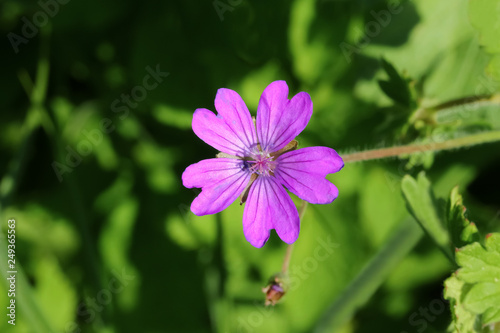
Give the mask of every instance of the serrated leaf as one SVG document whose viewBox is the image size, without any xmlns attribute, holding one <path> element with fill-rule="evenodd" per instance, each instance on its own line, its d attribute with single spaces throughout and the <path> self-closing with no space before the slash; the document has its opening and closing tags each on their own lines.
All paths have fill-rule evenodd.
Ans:
<svg viewBox="0 0 500 333">
<path fill-rule="evenodd" d="M 444 296 L 450 303 L 450 307 L 452 314 L 452 325 L 453 329 L 452 332 L 469 333 L 474 333 L 478 332 L 474 329 L 477 318 L 477 315 L 466 309 L 461 302 L 462 295 L 466 284 L 454 274 L 445 281 L 445 289 Z"/>
<path fill-rule="evenodd" d="M 462 268 L 457 271 L 457 277 L 465 283 L 470 286 L 469 290 L 463 293 L 463 305 L 468 310 L 482 316 L 482 325 L 488 325 L 500 321 L 500 234 L 496 233 L 489 236 L 484 247 L 477 242 L 466 246 L 462 248 L 457 252 L 456 257 L 457 262 Z"/>
<path fill-rule="evenodd" d="M 459 270 L 458 275 L 461 279 L 468 283 L 488 282 L 495 283 L 500 283 L 500 253 L 499 249 L 500 245 L 500 234 L 493 234 L 486 240 L 486 249 L 477 242 L 466 246 L 460 249 L 456 254 L 456 262 L 463 268 Z"/>
<path fill-rule="evenodd" d="M 489 251 L 493 251 L 497 253 L 500 253 L 500 234 L 498 233 L 492 233 L 488 235 L 486 241 L 486 247 Z"/>
<path fill-rule="evenodd" d="M 447 213 L 447 226 L 453 245 L 457 248 L 476 242 L 479 242 L 480 238 L 476 225 L 465 218 L 464 211 L 465 213 L 465 208 L 463 204 L 463 200 L 458 190 L 458 185 L 452 189 L 448 202 Z"/>
<path fill-rule="evenodd" d="M 382 58 L 381 61 L 382 67 L 387 74 L 389 78 L 388 80 L 379 80 L 378 82 L 380 87 L 385 94 L 396 102 L 406 107 L 410 107 L 411 101 L 411 96 L 409 87 L 407 81 L 400 75 L 392 64 Z"/>
<path fill-rule="evenodd" d="M 431 184 L 426 177 L 424 172 L 420 172 L 416 180 L 407 174 L 402 181 L 402 191 L 408 207 L 409 211 L 427 233 L 436 243 L 447 256 L 452 260 L 453 256 L 450 250 L 450 241 L 448 233 L 443 226 L 443 224 L 438 215 L 439 208 L 437 204 L 431 189 Z"/>
</svg>

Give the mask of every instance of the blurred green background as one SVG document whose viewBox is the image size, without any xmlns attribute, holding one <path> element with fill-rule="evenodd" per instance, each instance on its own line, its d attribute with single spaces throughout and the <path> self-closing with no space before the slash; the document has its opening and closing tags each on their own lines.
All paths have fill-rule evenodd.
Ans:
<svg viewBox="0 0 500 333">
<path fill-rule="evenodd" d="M 497 92 L 499 84 L 486 72 L 491 56 L 470 21 L 469 1 L 461 0 L 450 2 L 429 0 L 392 2 L 378 0 L 210 1 L 119 1 L 75 0 L 56 2 L 5 0 L 0 2 L 1 60 L 0 140 L 2 260 L 7 260 L 5 237 L 8 218 L 16 218 L 16 257 L 18 269 L 16 327 L 7 324 L 7 283 L 0 283 L 0 332 L 422 332 L 443 332 L 451 320 L 448 307 L 425 321 L 420 309 L 441 308 L 442 282 L 454 270 L 442 253 L 417 228 L 409 229 L 411 242 L 401 247 L 400 258 L 391 263 L 358 294 L 354 314 L 327 310 L 409 216 L 399 187 L 405 173 L 414 175 L 426 167 L 437 197 L 445 199 L 453 186 L 460 185 L 470 217 L 484 233 L 497 230 L 500 219 L 500 147 L 499 143 L 436 154 L 422 154 L 410 161 L 395 159 L 348 164 L 340 173 L 327 177 L 339 187 L 340 197 L 331 205 L 308 207 L 291 261 L 292 289 L 276 307 L 266 308 L 261 290 L 270 276 L 279 271 L 286 247 L 274 233 L 263 249 L 252 248 L 242 233 L 242 208 L 237 203 L 216 216 L 195 217 L 188 208 L 198 191 L 182 188 L 181 175 L 187 165 L 215 155 L 216 151 L 196 137 L 190 126 L 195 108 L 212 109 L 217 88 L 226 87 L 238 91 L 254 114 L 263 89 L 273 80 L 287 80 L 291 96 L 303 90 L 311 95 L 315 109 L 308 128 L 298 137 L 301 146 L 330 146 L 341 153 L 422 140 L 437 132 L 448 136 L 479 129 L 500 127 L 500 121 L 488 110 L 449 125 L 420 127 L 408 121 L 416 107 L 437 105 L 453 99 Z M 382 66 L 382 57 L 392 64 L 412 93 L 403 100 L 397 98 L 401 86 L 385 93 L 378 81 L 391 79 Z M 159 70 L 156 81 L 146 76 Z"/>
</svg>

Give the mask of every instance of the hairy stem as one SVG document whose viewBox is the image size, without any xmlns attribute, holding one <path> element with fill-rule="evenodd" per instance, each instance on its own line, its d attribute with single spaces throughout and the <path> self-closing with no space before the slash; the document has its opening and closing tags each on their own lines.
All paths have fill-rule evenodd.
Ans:
<svg viewBox="0 0 500 333">
<path fill-rule="evenodd" d="M 457 148 L 468 147 L 479 144 L 495 142 L 500 140 L 500 131 L 492 131 L 490 132 L 480 133 L 459 138 L 447 140 L 439 142 L 433 142 L 418 144 L 414 144 L 403 146 L 398 146 L 364 151 L 347 154 L 344 154 L 342 157 L 345 163 L 379 159 L 391 157 L 396 157 L 403 154 L 409 154 L 430 151 L 448 150 Z"/>
<path fill-rule="evenodd" d="M 500 105 L 500 94 L 498 93 L 491 95 L 480 95 L 465 97 L 453 100 L 431 107 L 422 107 L 416 110 L 410 119 L 410 123 L 415 123 L 418 119 L 428 123 L 435 123 L 439 122 L 436 118 L 437 114 L 441 111 L 449 109 L 453 109 L 458 107 L 462 107 L 470 110 L 479 108 L 479 107 L 487 105 Z"/>
<path fill-rule="evenodd" d="M 466 97 L 453 100 L 443 103 L 428 109 L 428 110 L 433 111 L 438 111 L 458 106 L 470 105 L 491 104 L 500 104 L 500 94 L 499 93 L 491 95 L 478 95 L 470 97 Z"/>
</svg>

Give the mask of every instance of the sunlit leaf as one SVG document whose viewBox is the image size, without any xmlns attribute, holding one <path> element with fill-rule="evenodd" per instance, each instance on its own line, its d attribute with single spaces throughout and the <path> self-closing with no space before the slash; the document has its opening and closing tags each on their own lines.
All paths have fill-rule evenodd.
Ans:
<svg viewBox="0 0 500 333">
<path fill-rule="evenodd" d="M 465 218 L 465 207 L 462 201 L 462 197 L 459 192 L 458 186 L 453 188 L 448 202 L 447 213 L 447 227 L 450 233 L 451 240 L 455 247 L 459 248 L 463 246 L 474 242 L 478 242 L 480 237 L 476 225 Z"/>
<path fill-rule="evenodd" d="M 456 255 L 457 263 L 462 267 L 457 273 L 457 277 L 471 286 L 463 298 L 464 307 L 470 311 L 477 314 L 482 314 L 487 313 L 482 323 L 485 325 L 500 321 L 500 234 L 495 233 L 488 236 L 484 247 L 478 242 L 468 245 L 460 249 Z"/>
<path fill-rule="evenodd" d="M 450 251 L 449 246 L 450 238 L 439 216 L 440 206 L 439 208 L 433 194 L 430 181 L 426 178 L 424 173 L 421 171 L 416 180 L 407 174 L 402 181 L 402 190 L 409 210 L 425 231 L 436 243 L 440 248 L 449 258 L 453 258 Z"/>
<path fill-rule="evenodd" d="M 500 9 L 498 1 L 494 0 L 471 0 L 469 3 L 469 15 L 471 24 L 480 32 L 480 42 L 486 52 L 493 55 L 493 58 L 488 66 L 488 70 L 491 75 L 498 80 L 500 80 L 500 40 L 498 36 L 500 35 L 500 26 L 498 22 L 498 18 L 500 13 Z"/>
<path fill-rule="evenodd" d="M 476 330 L 476 322 L 480 320 L 477 315 L 465 308 L 462 301 L 464 290 L 466 286 L 464 282 L 456 277 L 455 273 L 445 281 L 445 287 L 444 296 L 450 303 L 450 307 L 452 314 L 452 318 L 451 331 L 455 333 L 477 333 L 481 331 Z"/>
</svg>

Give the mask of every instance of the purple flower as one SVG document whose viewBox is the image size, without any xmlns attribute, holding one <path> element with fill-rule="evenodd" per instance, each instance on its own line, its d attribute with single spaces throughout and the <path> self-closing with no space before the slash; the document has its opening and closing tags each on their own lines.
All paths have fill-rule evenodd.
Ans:
<svg viewBox="0 0 500 333">
<path fill-rule="evenodd" d="M 197 109 L 194 114 L 192 125 L 195 134 L 209 145 L 221 151 L 216 158 L 203 160 L 186 168 L 182 176 L 183 185 L 188 188 L 202 188 L 202 192 L 196 197 L 191 206 L 192 212 L 199 216 L 218 213 L 226 208 L 240 196 L 241 203 L 246 202 L 243 217 L 243 230 L 246 238 L 254 247 L 261 248 L 269 237 L 271 229 L 275 229 L 280 238 L 285 242 L 290 244 L 296 241 L 299 235 L 300 223 L 297 209 L 283 186 L 300 198 L 314 204 L 329 204 L 338 196 L 338 189 L 324 177 L 328 174 L 337 172 L 343 168 L 343 160 L 333 149 L 325 147 L 314 147 L 298 149 L 294 138 L 304 130 L 312 114 L 312 102 L 310 96 L 302 91 L 289 100 L 287 83 L 283 81 L 274 81 L 264 91 L 259 102 L 255 123 L 241 97 L 235 91 L 223 88 L 218 90 L 215 100 L 216 115 L 208 109 Z"/>
</svg>

